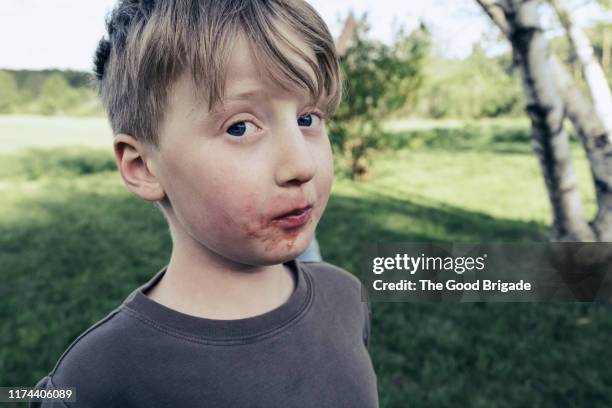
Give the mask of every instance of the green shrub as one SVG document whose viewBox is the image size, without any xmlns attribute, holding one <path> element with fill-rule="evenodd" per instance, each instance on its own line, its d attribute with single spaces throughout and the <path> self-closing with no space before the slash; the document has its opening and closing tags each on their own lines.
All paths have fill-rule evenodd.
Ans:
<svg viewBox="0 0 612 408">
<path fill-rule="evenodd" d="M 19 100 L 19 94 L 15 78 L 9 73 L 4 71 L 0 71 L 0 113 L 8 113 L 12 112 L 15 108 Z"/>
</svg>

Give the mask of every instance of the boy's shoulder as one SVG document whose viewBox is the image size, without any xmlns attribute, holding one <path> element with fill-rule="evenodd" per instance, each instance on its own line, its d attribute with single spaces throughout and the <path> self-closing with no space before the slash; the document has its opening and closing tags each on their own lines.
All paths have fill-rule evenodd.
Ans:
<svg viewBox="0 0 612 408">
<path fill-rule="evenodd" d="M 361 285 L 360 280 L 353 274 L 335 265 L 322 261 L 299 261 L 299 265 L 308 272 L 317 280 L 338 282 L 351 285 L 357 287 Z"/>
<path fill-rule="evenodd" d="M 314 279 L 313 290 L 320 295 L 317 296 L 325 302 L 322 309 L 324 311 L 334 310 L 337 315 L 352 316 L 360 322 L 363 326 L 363 340 L 366 347 L 369 342 L 370 331 L 371 309 L 368 296 L 359 278 L 353 274 L 335 265 L 325 262 L 299 262 L 303 270 Z"/>
<path fill-rule="evenodd" d="M 298 261 L 301 268 L 314 280 L 314 290 L 318 292 L 323 291 L 327 292 L 338 298 L 344 293 L 350 295 L 352 299 L 361 299 L 362 288 L 362 284 L 358 277 L 342 268 L 326 262 L 306 262 Z"/>
<path fill-rule="evenodd" d="M 130 354 L 134 349 L 126 333 L 133 329 L 134 322 L 126 316 L 121 306 L 119 306 L 77 336 L 62 354 L 49 374 L 39 381 L 35 388 L 49 390 L 67 387 L 75 387 L 78 404 L 86 407 L 88 400 L 110 403 L 117 398 L 121 388 L 120 375 L 127 367 L 121 366 L 130 361 Z M 54 405 L 41 404 L 42 407 L 66 406 L 58 403 Z"/>
</svg>

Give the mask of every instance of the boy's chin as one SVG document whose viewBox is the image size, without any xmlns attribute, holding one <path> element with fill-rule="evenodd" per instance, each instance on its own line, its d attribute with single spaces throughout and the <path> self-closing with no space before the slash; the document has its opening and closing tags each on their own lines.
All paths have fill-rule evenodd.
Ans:
<svg viewBox="0 0 612 408">
<path fill-rule="evenodd" d="M 263 249 L 258 253 L 259 257 L 257 264 L 264 266 L 265 265 L 275 265 L 288 262 L 296 258 L 304 252 L 305 252 L 308 247 L 309 241 L 305 240 L 302 243 L 300 239 L 294 243 L 291 247 L 288 246 L 271 249 Z"/>
<path fill-rule="evenodd" d="M 307 250 L 309 244 L 314 237 L 313 233 L 309 231 L 304 231 L 304 233 L 297 236 L 293 239 L 284 239 L 276 241 L 269 240 L 265 241 L 252 241 L 241 247 L 229 247 L 224 250 L 216 252 L 228 259 L 245 265 L 262 266 L 268 266 L 277 265 L 288 262 L 296 258 Z"/>
<path fill-rule="evenodd" d="M 260 264 L 263 265 L 273 265 L 282 264 L 290 261 L 296 258 L 307 249 L 307 245 L 302 248 L 294 248 L 289 251 L 277 251 L 273 253 L 266 254 L 264 259 L 261 259 Z"/>
</svg>

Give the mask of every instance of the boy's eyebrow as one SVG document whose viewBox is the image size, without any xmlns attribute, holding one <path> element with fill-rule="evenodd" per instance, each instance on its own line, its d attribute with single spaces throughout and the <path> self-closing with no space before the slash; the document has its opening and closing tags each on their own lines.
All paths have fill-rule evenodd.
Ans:
<svg viewBox="0 0 612 408">
<path fill-rule="evenodd" d="M 211 115 L 222 113 L 224 109 L 224 102 L 229 101 L 235 101 L 246 100 L 261 96 L 269 96 L 268 92 L 263 88 L 255 88 L 240 92 L 234 95 L 231 95 L 223 98 L 210 112 Z"/>
<path fill-rule="evenodd" d="M 229 101 L 234 101 L 250 99 L 257 96 L 261 94 L 266 94 L 266 91 L 262 88 L 257 88 L 245 91 L 244 91 L 234 95 L 228 96 L 223 98 L 223 100 L 219 101 L 216 105 L 208 114 L 214 115 L 223 112 L 224 108 L 224 102 Z"/>
<path fill-rule="evenodd" d="M 225 100 L 239 100 L 248 99 L 252 98 L 261 94 L 265 94 L 267 93 L 264 89 L 260 88 L 255 88 L 257 89 L 253 89 L 239 93 L 238 94 L 226 97 Z"/>
</svg>

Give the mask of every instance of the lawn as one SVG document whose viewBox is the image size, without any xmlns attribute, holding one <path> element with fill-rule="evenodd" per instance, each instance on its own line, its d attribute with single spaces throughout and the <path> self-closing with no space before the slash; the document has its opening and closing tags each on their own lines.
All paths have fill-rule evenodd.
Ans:
<svg viewBox="0 0 612 408">
<path fill-rule="evenodd" d="M 7 148 L 0 150 L 0 189 L 4 190 L 0 204 L 0 358 L 0 386 L 31 385 L 50 371 L 58 358 L 75 337 L 116 307 L 137 286 L 145 282 L 169 260 L 171 241 L 163 217 L 152 204 L 137 199 L 126 190 L 114 166 L 105 120 L 0 118 L 0 137 Z M 612 374 L 606 364 L 612 359 L 610 306 L 593 304 L 456 304 L 374 303 L 370 351 L 378 378 L 380 407 L 608 407 L 612 405 Z M 551 214 L 537 161 L 531 150 L 525 122 L 507 121 L 466 124 L 396 121 L 387 128 L 394 133 L 386 150 L 372 154 L 370 178 L 355 183 L 338 173 L 328 207 L 317 233 L 324 259 L 351 271 L 357 271 L 359 246 L 361 240 L 396 241 L 546 241 Z M 586 212 L 591 216 L 595 210 L 594 196 L 587 165 L 578 145 L 573 146 Z M 40 144 L 47 148 L 31 152 L 24 148 Z"/>
</svg>

